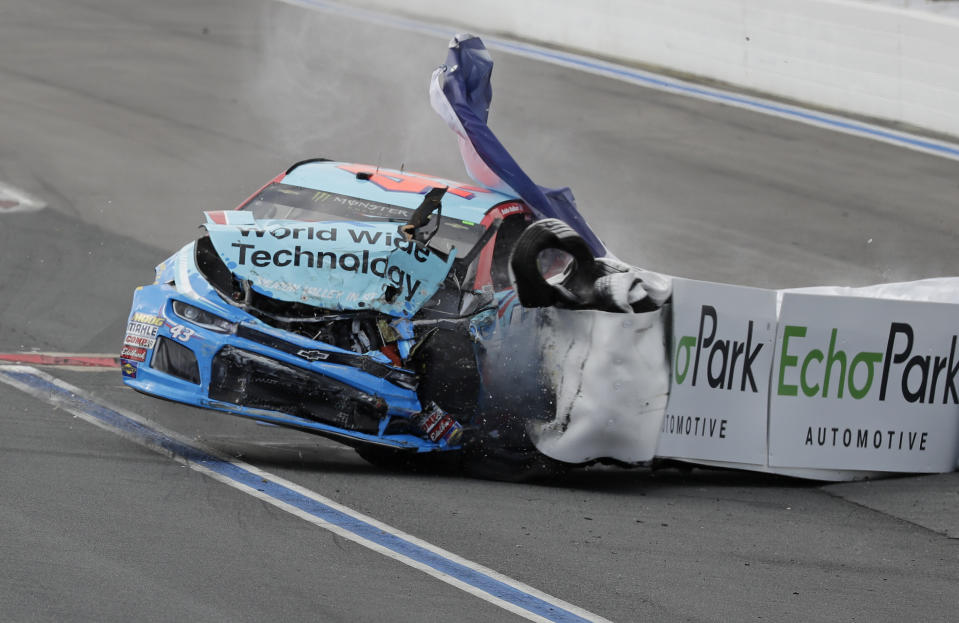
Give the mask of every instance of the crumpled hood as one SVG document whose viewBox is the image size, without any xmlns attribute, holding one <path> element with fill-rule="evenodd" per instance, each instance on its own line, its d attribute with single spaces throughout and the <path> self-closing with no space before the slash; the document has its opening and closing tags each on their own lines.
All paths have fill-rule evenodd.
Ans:
<svg viewBox="0 0 959 623">
<path fill-rule="evenodd" d="M 256 292 L 280 300 L 303 303 L 330 310 L 376 310 L 396 317 L 411 317 L 433 296 L 451 268 L 456 251 L 445 260 L 426 247 L 406 240 L 399 234 L 395 222 L 363 222 L 343 221 L 309 222 L 285 220 L 254 220 L 251 213 L 232 212 L 229 224 L 216 224 L 209 215 L 205 226 L 215 249 L 228 268 L 240 279 L 249 280 Z"/>
</svg>

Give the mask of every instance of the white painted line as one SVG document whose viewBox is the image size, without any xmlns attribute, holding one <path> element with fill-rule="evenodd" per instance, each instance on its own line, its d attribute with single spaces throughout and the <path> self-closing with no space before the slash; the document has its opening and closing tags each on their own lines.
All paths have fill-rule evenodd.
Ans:
<svg viewBox="0 0 959 623">
<path fill-rule="evenodd" d="M 416 569 L 528 620 L 540 622 L 584 622 L 609 623 L 604 618 L 556 598 L 399 530 L 271 473 L 226 456 L 195 441 L 168 430 L 133 412 L 106 405 L 78 388 L 30 366 L 0 366 L 0 381 L 101 428 L 155 451 L 227 485 L 286 511 L 313 524 Z"/>
<path fill-rule="evenodd" d="M 19 212 L 31 212 L 41 210 L 47 206 L 45 202 L 38 198 L 24 191 L 4 182 L 0 181 L 0 214 Z"/>
<path fill-rule="evenodd" d="M 547 63 L 566 67 L 648 88 L 735 107 L 889 144 L 953 160 L 959 160 L 959 144 L 929 138 L 843 117 L 771 100 L 708 87 L 619 64 L 494 36 L 481 35 L 488 48 L 495 49 Z M 461 31 L 451 26 L 434 24 L 369 9 L 364 9 L 326 0 L 277 0 L 287 4 L 399 29 L 448 39 Z"/>
</svg>

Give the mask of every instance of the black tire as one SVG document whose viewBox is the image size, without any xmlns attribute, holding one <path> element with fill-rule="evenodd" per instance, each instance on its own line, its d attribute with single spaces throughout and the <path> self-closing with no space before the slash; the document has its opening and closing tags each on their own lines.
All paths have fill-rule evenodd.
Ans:
<svg viewBox="0 0 959 623">
<path fill-rule="evenodd" d="M 528 482 L 554 478 L 565 474 L 571 466 L 547 457 L 536 449 L 526 431 L 526 425 L 522 420 L 511 415 L 503 413 L 479 418 L 473 433 L 463 447 L 462 466 L 465 474 L 475 478 L 508 482 Z"/>
<path fill-rule="evenodd" d="M 530 445 L 520 449 L 508 448 L 501 445 L 492 446 L 481 443 L 467 445 L 462 452 L 442 452 L 420 453 L 369 445 L 354 446 L 358 455 L 372 465 L 385 471 L 400 472 L 420 472 L 440 474 L 450 474 L 460 471 L 469 477 L 487 480 L 516 483 L 535 482 L 557 478 L 567 473 L 571 466 L 545 456 Z"/>
<path fill-rule="evenodd" d="M 454 473 L 459 470 L 460 453 L 455 451 L 422 453 L 373 445 L 358 445 L 353 448 L 359 456 L 369 463 L 378 468 L 387 471 L 404 472 Z"/>
<path fill-rule="evenodd" d="M 512 253 L 510 263 L 513 271 L 517 294 L 520 302 L 525 307 L 546 307 L 555 305 L 559 297 L 558 291 L 544 279 L 537 266 L 537 258 L 543 250 L 552 248 L 564 251 L 571 255 L 579 268 L 593 263 L 593 255 L 583 238 L 564 222 L 557 219 L 544 219 L 534 223 L 524 231 Z"/>
<path fill-rule="evenodd" d="M 532 447 L 521 449 L 512 449 L 501 447 L 489 448 L 476 445 L 465 448 L 462 460 L 463 471 L 468 476 L 481 479 L 515 483 L 535 482 L 557 478 L 567 473 L 571 466 L 547 457 Z"/>
<path fill-rule="evenodd" d="M 371 445 L 360 445 L 353 448 L 359 456 L 369 463 L 377 467 L 388 470 L 409 469 L 416 461 L 416 454 L 418 453 Z"/>
</svg>

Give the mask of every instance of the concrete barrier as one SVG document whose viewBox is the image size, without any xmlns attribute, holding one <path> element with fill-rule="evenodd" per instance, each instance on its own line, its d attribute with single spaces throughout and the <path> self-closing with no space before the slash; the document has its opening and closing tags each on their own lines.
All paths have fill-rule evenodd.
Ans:
<svg viewBox="0 0 959 623">
<path fill-rule="evenodd" d="M 694 0 L 488 0 L 481 2 L 453 4 L 439 0 L 406 0 L 401 7 L 387 0 L 350 0 L 355 4 L 467 28 L 479 34 L 501 34 L 628 62 L 638 62 L 716 80 L 821 107 L 915 126 L 959 137 L 959 10 L 944 14 L 861 0 Z"/>
</svg>

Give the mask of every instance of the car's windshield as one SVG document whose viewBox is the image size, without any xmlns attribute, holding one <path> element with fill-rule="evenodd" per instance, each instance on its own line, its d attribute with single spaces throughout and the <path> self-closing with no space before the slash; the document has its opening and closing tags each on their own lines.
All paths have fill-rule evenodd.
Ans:
<svg viewBox="0 0 959 623">
<path fill-rule="evenodd" d="M 256 219 L 284 219 L 313 222 L 318 221 L 357 221 L 361 222 L 384 221 L 395 222 L 399 225 L 406 222 L 413 213 L 413 209 L 313 189 L 273 182 L 240 208 L 251 211 Z M 444 253 L 449 253 L 452 247 L 457 247 L 459 256 L 465 254 L 481 237 L 485 229 L 481 224 L 450 218 L 443 215 L 439 230 L 430 242 L 430 246 Z M 437 217 L 435 213 L 430 218 L 435 221 Z"/>
</svg>

